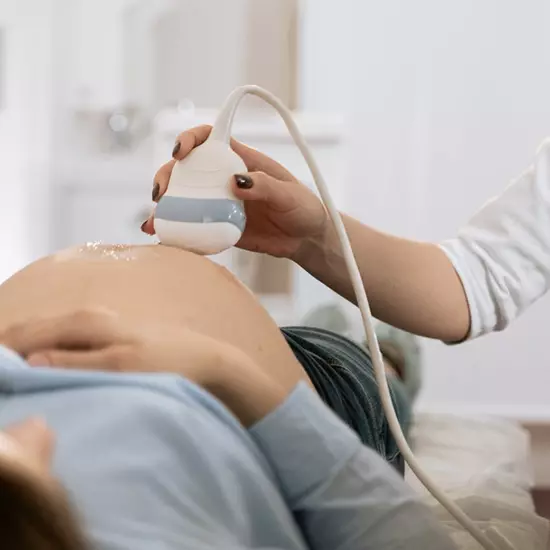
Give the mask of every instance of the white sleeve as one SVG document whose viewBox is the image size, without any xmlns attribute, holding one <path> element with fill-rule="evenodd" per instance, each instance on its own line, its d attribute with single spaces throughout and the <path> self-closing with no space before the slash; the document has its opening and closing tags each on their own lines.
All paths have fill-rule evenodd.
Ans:
<svg viewBox="0 0 550 550">
<path fill-rule="evenodd" d="M 470 339 L 494 331 L 501 331 L 550 288 L 550 138 L 539 147 L 533 166 L 509 185 L 501 195 L 489 201 L 459 232 L 457 237 L 440 245 L 450 259 L 462 281 L 470 309 Z"/>
</svg>

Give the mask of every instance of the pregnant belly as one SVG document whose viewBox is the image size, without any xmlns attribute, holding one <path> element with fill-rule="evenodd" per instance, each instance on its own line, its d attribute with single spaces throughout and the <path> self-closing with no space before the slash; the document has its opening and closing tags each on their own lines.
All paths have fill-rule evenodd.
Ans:
<svg viewBox="0 0 550 550">
<path fill-rule="evenodd" d="M 229 343 L 243 350 L 263 368 L 277 375 L 307 380 L 306 376 L 270 316 L 247 288 L 225 269 L 206 258 L 184 251 L 159 245 L 145 246 L 115 246 L 93 244 L 67 250 L 35 262 L 16 274 L 0 286 L 0 328 L 12 323 L 38 316 L 59 314 L 81 308 L 103 306 L 137 321 L 171 323 L 197 331 Z"/>
</svg>

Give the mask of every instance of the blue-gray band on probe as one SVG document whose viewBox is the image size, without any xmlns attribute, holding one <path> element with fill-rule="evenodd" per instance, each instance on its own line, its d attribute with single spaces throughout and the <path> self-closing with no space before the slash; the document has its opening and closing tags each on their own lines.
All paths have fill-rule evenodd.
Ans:
<svg viewBox="0 0 550 550">
<path fill-rule="evenodd" d="M 210 223 L 223 222 L 235 225 L 242 232 L 245 230 L 246 218 L 243 207 L 238 201 L 229 199 L 209 199 L 187 198 L 172 196 L 164 196 L 159 201 L 155 211 L 155 218 L 171 221 L 189 223 Z"/>
</svg>

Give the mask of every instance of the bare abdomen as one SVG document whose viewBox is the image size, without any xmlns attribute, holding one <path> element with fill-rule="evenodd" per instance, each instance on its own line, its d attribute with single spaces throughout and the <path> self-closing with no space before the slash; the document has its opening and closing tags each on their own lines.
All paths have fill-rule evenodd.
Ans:
<svg viewBox="0 0 550 550">
<path fill-rule="evenodd" d="M 32 317 L 70 312 L 80 308 L 103 306 L 146 324 L 151 322 L 174 323 L 229 343 L 243 350 L 263 368 L 279 376 L 308 380 L 272 319 L 249 291 L 225 269 L 206 258 L 180 250 L 159 245 L 132 247 L 88 245 L 75 249 L 71 249 L 33 263 L 0 286 L 0 327 Z"/>
</svg>

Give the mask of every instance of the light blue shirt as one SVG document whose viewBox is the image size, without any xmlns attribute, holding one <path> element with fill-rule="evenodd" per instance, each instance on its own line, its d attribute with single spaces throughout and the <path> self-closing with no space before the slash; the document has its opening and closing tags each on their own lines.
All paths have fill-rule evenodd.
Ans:
<svg viewBox="0 0 550 550">
<path fill-rule="evenodd" d="M 371 450 L 361 445 L 355 434 L 336 417 L 306 385 L 299 384 L 284 404 L 249 430 L 245 430 L 219 401 L 182 377 L 171 375 L 139 375 L 32 368 L 12 352 L 0 346 L 0 423 L 2 427 L 35 415 L 43 416 L 57 435 L 54 469 L 80 511 L 93 548 L 100 550 L 245 550 L 364 550 L 369 549 L 446 550 L 454 547 L 433 518 L 393 469 Z"/>
</svg>

